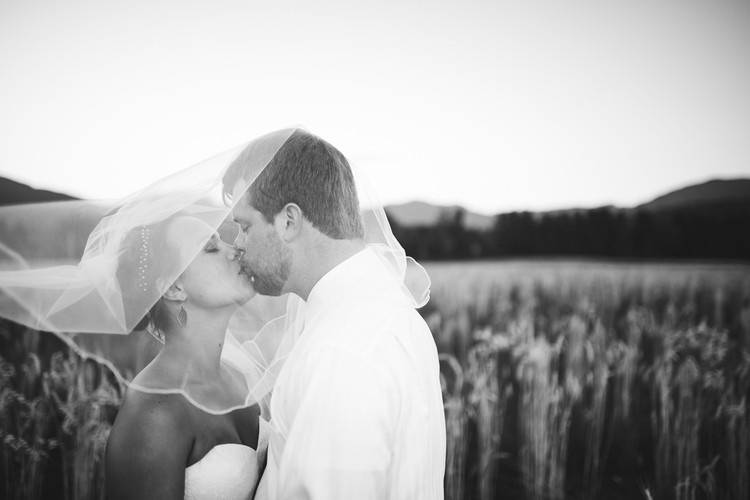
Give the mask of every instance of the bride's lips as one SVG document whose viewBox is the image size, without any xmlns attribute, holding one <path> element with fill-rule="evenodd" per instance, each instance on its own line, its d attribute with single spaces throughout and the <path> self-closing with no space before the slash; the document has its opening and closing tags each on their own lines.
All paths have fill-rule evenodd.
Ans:
<svg viewBox="0 0 750 500">
<path fill-rule="evenodd" d="M 254 284 L 255 280 L 255 276 L 251 269 L 244 265 L 240 265 L 239 267 L 238 275 L 240 275 L 244 276 L 249 280 L 251 284 Z"/>
</svg>

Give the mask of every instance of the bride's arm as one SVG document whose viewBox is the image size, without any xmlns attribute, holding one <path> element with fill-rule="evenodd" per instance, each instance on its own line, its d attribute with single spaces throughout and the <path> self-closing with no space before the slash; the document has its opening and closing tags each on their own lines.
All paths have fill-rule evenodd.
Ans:
<svg viewBox="0 0 750 500">
<path fill-rule="evenodd" d="M 108 498 L 115 500 L 136 499 L 170 499 L 183 500 L 186 464 L 192 445 L 193 437 L 188 431 L 190 427 L 189 417 L 175 397 L 130 393 L 128 399 L 119 412 L 108 441 L 106 455 L 106 481 Z"/>
</svg>

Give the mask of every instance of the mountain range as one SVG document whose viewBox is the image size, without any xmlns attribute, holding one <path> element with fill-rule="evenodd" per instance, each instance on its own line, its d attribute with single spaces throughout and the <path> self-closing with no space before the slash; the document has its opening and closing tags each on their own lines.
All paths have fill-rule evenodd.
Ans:
<svg viewBox="0 0 750 500">
<path fill-rule="evenodd" d="M 671 191 L 639 206 L 622 208 L 611 206 L 538 212 L 520 211 L 490 215 L 477 214 L 457 206 L 440 206 L 419 201 L 386 207 L 394 234 L 409 255 L 419 260 L 454 260 L 538 256 L 568 256 L 627 259 L 712 259 L 750 261 L 750 179 L 717 179 Z M 70 199 L 66 194 L 36 189 L 21 183 L 0 177 L 0 205 Z M 87 220 L 86 225 L 50 218 L 46 232 L 60 232 L 59 240 L 70 248 L 70 255 L 76 255 L 97 219 Z M 7 228 L 15 239 L 22 238 L 11 223 Z M 68 228 L 72 223 L 80 230 L 75 234 Z M 6 221 L 0 220 L 0 231 L 4 225 Z"/>
<path fill-rule="evenodd" d="M 750 210 L 750 179 L 740 178 L 738 179 L 717 179 L 685 187 L 665 194 L 631 209 L 657 212 L 722 205 L 747 204 Z M 386 210 L 390 218 L 398 224 L 406 227 L 435 226 L 441 219 L 454 217 L 457 212 L 464 209 L 457 205 L 443 206 L 417 201 L 407 203 L 387 206 Z M 495 216 L 465 211 L 463 221 L 465 227 L 481 231 L 490 229 L 494 225 Z M 570 209 L 539 212 L 545 214 L 559 214 L 568 213 L 573 214 L 593 209 Z M 615 207 L 597 207 L 596 209 L 615 209 Z"/>
<path fill-rule="evenodd" d="M 697 208 L 704 206 L 747 204 L 750 208 L 750 179 L 746 178 L 736 179 L 717 179 L 681 188 L 657 197 L 650 201 L 632 208 L 639 210 L 658 212 L 687 208 Z M 389 216 L 396 224 L 407 227 L 434 226 L 442 219 L 453 218 L 458 211 L 463 211 L 463 223 L 465 227 L 478 230 L 487 230 L 491 228 L 496 216 L 472 212 L 456 205 L 440 205 L 419 201 L 413 201 L 406 203 L 386 206 L 385 209 Z M 66 194 L 32 187 L 14 180 L 0 176 L 0 205 L 6 205 L 47 201 L 70 200 L 74 198 Z M 570 209 L 544 212 L 539 213 L 573 213 L 591 209 Z"/>
<path fill-rule="evenodd" d="M 4 177 L 0 177 L 0 205 L 6 205 L 52 201 L 72 200 L 74 198 L 68 195 L 52 191 L 37 189 L 25 184 Z"/>
</svg>

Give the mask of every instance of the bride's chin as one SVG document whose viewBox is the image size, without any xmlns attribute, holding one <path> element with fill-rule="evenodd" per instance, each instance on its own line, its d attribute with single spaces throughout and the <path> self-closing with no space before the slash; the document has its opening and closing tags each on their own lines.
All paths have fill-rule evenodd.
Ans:
<svg viewBox="0 0 750 500">
<path fill-rule="evenodd" d="M 244 305 L 257 295 L 257 293 L 252 286 L 248 284 L 244 294 L 243 295 L 238 302 L 239 305 Z"/>
</svg>

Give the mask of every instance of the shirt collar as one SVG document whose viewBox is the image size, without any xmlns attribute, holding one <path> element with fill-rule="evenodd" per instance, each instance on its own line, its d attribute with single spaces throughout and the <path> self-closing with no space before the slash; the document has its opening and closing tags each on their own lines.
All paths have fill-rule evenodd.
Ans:
<svg viewBox="0 0 750 500">
<path fill-rule="evenodd" d="M 377 271 L 379 261 L 370 248 L 365 248 L 340 263 L 326 273 L 313 287 L 308 296 L 306 311 L 312 312 L 325 305 L 334 302 L 338 302 L 342 296 L 347 296 L 364 286 L 363 279 Z"/>
</svg>

